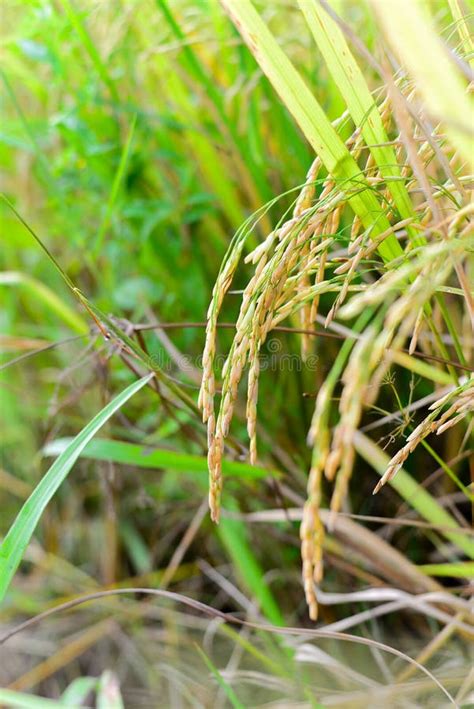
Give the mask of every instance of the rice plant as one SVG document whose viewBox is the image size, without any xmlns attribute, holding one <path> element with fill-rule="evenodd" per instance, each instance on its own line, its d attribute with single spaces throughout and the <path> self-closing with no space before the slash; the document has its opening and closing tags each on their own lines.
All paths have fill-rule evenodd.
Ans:
<svg viewBox="0 0 474 709">
<path fill-rule="evenodd" d="M 2 464 L 0 470 L 0 704 L 25 707 L 468 706 L 473 697 L 468 645 L 473 636 L 470 595 L 473 572 L 472 501 L 474 266 L 473 205 L 474 138 L 472 8 L 461 1 L 301 0 L 273 5 L 252 0 L 125 2 L 7 0 L 3 15 L 2 238 L 0 289 L 2 293 Z"/>
<path fill-rule="evenodd" d="M 338 314 L 345 320 L 360 316 L 355 325 L 356 334 L 341 351 L 331 372 L 319 389 L 308 439 L 313 449 L 307 496 L 301 530 L 304 589 L 313 621 L 318 617 L 315 584 L 321 583 L 324 530 L 320 517 L 323 475 L 334 484 L 330 505 L 333 516 L 342 508 L 353 469 L 355 455 L 354 438 L 365 407 L 375 406 L 386 374 L 408 340 L 408 357 L 402 366 L 413 370 L 418 343 L 433 335 L 427 354 L 437 356 L 452 376 L 453 390 L 432 405 L 436 411 L 451 403 L 435 425 L 433 413 L 408 436 L 407 443 L 392 459 L 374 492 L 391 479 L 423 438 L 434 430 L 438 434 L 470 415 L 474 408 L 474 392 L 472 376 L 462 386 L 443 339 L 451 334 L 461 366 L 468 361 L 441 291 L 454 275 L 461 300 L 460 318 L 470 329 L 474 322 L 474 305 L 466 267 L 473 244 L 470 193 L 461 180 L 469 178 L 474 147 L 466 116 L 472 116 L 472 106 L 451 118 L 439 107 L 432 109 L 441 121 L 428 135 L 426 126 L 432 115 L 423 107 L 423 68 L 415 62 L 420 43 L 436 47 L 437 38 L 422 10 L 408 4 L 414 35 L 394 40 L 402 59 L 414 69 L 413 79 L 401 70 L 389 82 L 377 105 L 335 19 L 317 3 L 301 3 L 303 13 L 347 104 L 347 111 L 332 126 L 301 80 L 250 2 L 226 3 L 226 7 L 257 60 L 318 153 L 292 211 L 245 260 L 255 265 L 255 272 L 244 291 L 232 346 L 222 371 L 221 401 L 217 418 L 214 411 L 214 362 L 217 316 L 241 256 L 246 232 L 230 247 L 215 287 L 209 313 L 200 404 L 208 426 L 210 487 L 209 503 L 213 519 L 218 522 L 222 484 L 221 461 L 244 367 L 249 363 L 246 413 L 251 462 L 257 461 L 256 428 L 260 349 L 274 327 L 287 318 L 298 314 L 302 331 L 302 356 L 309 349 L 308 332 L 316 321 L 321 293 L 337 293 L 325 321 L 326 328 Z M 439 93 L 459 90 L 463 105 L 468 82 L 463 86 L 439 47 L 439 64 L 447 73 L 433 89 Z M 329 430 L 334 389 L 340 379 L 342 383 L 336 426 Z M 336 128 L 351 120 L 352 133 L 343 143 Z M 317 182 L 324 163 L 328 176 Z M 388 41 L 395 35 L 389 28 Z"/>
</svg>

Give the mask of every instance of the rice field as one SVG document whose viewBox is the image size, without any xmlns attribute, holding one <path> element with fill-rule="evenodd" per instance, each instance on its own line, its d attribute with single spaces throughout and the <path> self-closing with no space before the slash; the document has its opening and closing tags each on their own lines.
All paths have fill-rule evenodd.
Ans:
<svg viewBox="0 0 474 709">
<path fill-rule="evenodd" d="M 1 120 L 0 383 L 0 706 L 30 709 L 151 707 L 393 708 L 468 707 L 474 702 L 472 663 L 474 327 L 473 134 L 474 8 L 469 0 L 194 0 L 6 0 L 2 7 Z"/>
</svg>

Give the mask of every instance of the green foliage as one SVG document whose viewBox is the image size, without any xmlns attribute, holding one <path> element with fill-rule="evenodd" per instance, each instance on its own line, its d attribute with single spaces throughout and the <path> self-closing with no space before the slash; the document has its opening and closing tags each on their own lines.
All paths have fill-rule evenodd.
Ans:
<svg viewBox="0 0 474 709">
<path fill-rule="evenodd" d="M 275 5 L 247 0 L 158 0 L 154 3 L 80 0 L 7 0 L 2 10 L 2 120 L 0 130 L 2 173 L 0 276 L 0 424 L 2 428 L 0 479 L 0 638 L 21 620 L 46 612 L 17 644 L 1 646 L 0 685 L 1 704 L 28 707 L 162 705 L 204 706 L 323 705 L 325 697 L 376 705 L 440 706 L 440 689 L 427 675 L 411 679 L 409 670 L 371 643 L 374 637 L 419 658 L 462 705 L 465 697 L 465 643 L 471 632 L 463 592 L 472 574 L 471 485 L 472 424 L 466 416 L 457 425 L 421 441 L 380 496 L 372 496 L 373 487 L 443 389 L 467 387 L 472 373 L 472 236 L 468 232 L 472 211 L 464 200 L 472 184 L 472 98 L 468 92 L 472 16 L 463 1 L 384 3 L 298 1 Z M 258 414 L 258 465 L 249 465 L 242 390 L 238 395 L 223 458 L 223 515 L 217 528 L 202 511 L 207 489 L 207 436 L 197 406 L 206 314 L 216 279 L 234 259 L 233 284 L 220 310 L 214 373 L 219 403 L 222 363 L 232 349 L 242 293 L 254 271 L 246 256 L 289 218 L 316 151 L 322 161 L 308 215 L 340 198 L 340 220 L 332 232 L 322 287 L 317 268 L 310 269 L 311 297 L 291 303 L 261 349 Z M 392 343 L 391 362 L 376 399 L 363 409 L 355 436 L 354 472 L 340 517 L 329 519 L 331 485 L 323 479 L 320 503 L 327 516 L 320 623 L 351 634 L 350 654 L 340 637 L 311 637 L 302 587 L 298 529 L 313 457 L 306 438 L 320 392 L 327 397 L 316 454 L 339 423 L 345 371 L 369 325 L 379 346 L 388 314 L 428 272 L 406 317 L 423 308 L 422 336 L 410 353 L 408 338 Z M 155 604 L 138 591 L 55 612 L 59 603 L 109 588 L 158 588 L 162 585 L 221 612 L 243 615 L 258 627 L 237 627 L 195 610 L 184 615 L 171 598 Z M 322 326 L 343 290 L 354 215 L 360 218 L 363 249 L 402 219 L 404 226 L 380 241 L 358 264 L 335 322 Z M 302 307 L 317 295 L 320 310 L 305 360 L 299 356 Z M 384 591 L 399 593 L 390 616 L 385 616 Z M 290 291 L 300 276 L 304 253 L 287 277 Z M 389 541 L 403 566 L 383 557 Z M 358 600 L 369 585 L 379 602 Z M 319 199 L 330 175 L 334 189 Z M 302 631 L 298 637 L 284 634 L 291 625 Z M 345 143 L 357 128 L 358 145 Z M 278 267 L 278 248 L 269 258 Z M 416 623 L 416 637 L 405 632 Z"/>
<path fill-rule="evenodd" d="M 132 384 L 105 406 L 69 444 L 48 471 L 23 506 L 0 546 L 0 601 L 3 599 L 13 576 L 21 561 L 24 552 L 46 507 L 64 480 L 79 457 L 82 451 L 95 434 L 120 407 L 152 378 L 150 374 Z"/>
</svg>

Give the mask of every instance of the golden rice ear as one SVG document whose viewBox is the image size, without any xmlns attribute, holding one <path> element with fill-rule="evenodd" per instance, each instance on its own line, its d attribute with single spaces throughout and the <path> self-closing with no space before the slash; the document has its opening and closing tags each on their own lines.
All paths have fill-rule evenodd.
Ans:
<svg viewBox="0 0 474 709">
<path fill-rule="evenodd" d="M 364 411 L 374 405 L 393 361 L 438 383 L 448 376 L 413 357 L 418 340 L 423 346 L 425 326 L 430 327 L 446 361 L 448 357 L 433 320 L 433 304 L 451 273 L 455 270 L 469 309 L 473 300 L 460 262 L 465 252 L 464 233 L 452 216 L 438 219 L 444 212 L 448 180 L 456 189 L 460 204 L 466 197 L 463 184 L 450 165 L 451 154 L 436 131 L 428 135 L 416 102 L 427 88 L 385 75 L 385 65 L 378 69 L 386 79 L 385 94 L 379 102 L 373 96 L 337 22 L 320 3 L 298 2 L 328 69 L 348 107 L 341 118 L 332 124 L 249 0 L 221 0 L 251 52 L 316 152 L 304 183 L 285 217 L 271 228 L 267 237 L 244 259 L 254 270 L 244 290 L 233 341 L 222 371 L 222 395 L 219 410 L 215 417 L 213 368 L 218 314 L 243 249 L 245 238 L 238 238 L 231 246 L 214 291 L 209 313 L 205 354 L 205 371 L 199 401 L 208 425 L 211 516 L 218 521 L 222 486 L 221 464 L 225 441 L 229 433 L 244 369 L 249 368 L 246 412 L 250 462 L 257 462 L 257 406 L 260 371 L 259 354 L 273 328 L 287 318 L 299 318 L 303 360 L 311 350 L 308 331 L 316 320 L 321 294 L 333 294 L 324 325 L 341 330 L 334 318 L 358 319 L 342 330 L 346 339 L 317 396 L 308 442 L 314 448 L 300 533 L 304 588 L 312 619 L 318 617 L 315 584 L 322 580 L 322 547 L 324 532 L 320 518 L 322 474 L 333 484 L 330 524 L 344 503 L 355 459 L 355 442 Z M 427 430 L 442 432 L 464 417 L 471 401 L 463 393 L 462 402 L 407 439 L 406 445 L 391 461 L 377 489 L 393 476 Z M 354 122 L 353 134 L 344 142 L 338 131 L 347 118 Z M 410 39 L 394 44 L 403 56 L 410 51 Z M 339 398 L 338 416 L 333 422 L 334 399 Z M 422 41 L 429 44 L 429 29 Z M 318 182 L 320 168 L 327 171 Z M 402 351 L 410 340 L 409 354 Z M 431 188 L 439 178 L 439 189 Z M 458 140 L 452 130 L 453 146 Z"/>
<path fill-rule="evenodd" d="M 474 379 L 454 389 L 431 406 L 432 411 L 412 432 L 408 437 L 406 443 L 388 463 L 385 473 L 374 489 L 373 494 L 377 493 L 386 483 L 393 479 L 407 458 L 428 435 L 435 432 L 439 435 L 461 421 L 474 412 Z M 443 414 L 442 409 L 449 404 L 449 408 Z"/>
<path fill-rule="evenodd" d="M 255 353 L 250 366 L 248 380 L 247 403 L 246 418 L 247 416 L 247 428 L 250 444 L 249 458 L 252 465 L 257 464 L 257 436 L 256 432 L 257 418 L 258 385 L 259 381 L 260 364 L 259 359 L 259 354 Z"/>
<path fill-rule="evenodd" d="M 208 454 L 209 480 L 209 506 L 212 521 L 218 523 L 220 516 L 220 507 L 222 488 L 222 460 L 224 443 L 223 438 L 219 430 L 211 439 Z"/>
<path fill-rule="evenodd" d="M 320 583 L 323 577 L 323 557 L 324 527 L 320 517 L 322 471 L 319 466 L 312 466 L 308 481 L 308 498 L 304 506 L 300 529 L 303 586 L 311 620 L 316 621 L 318 616 L 318 606 L 315 585 Z"/>
</svg>

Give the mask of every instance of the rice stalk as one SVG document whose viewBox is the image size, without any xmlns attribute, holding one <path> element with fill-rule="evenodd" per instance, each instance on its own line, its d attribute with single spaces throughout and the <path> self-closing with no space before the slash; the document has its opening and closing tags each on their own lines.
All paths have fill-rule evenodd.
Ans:
<svg viewBox="0 0 474 709">
<path fill-rule="evenodd" d="M 442 359 L 450 359 L 432 315 L 441 315 L 462 356 L 460 341 L 440 294 L 455 271 L 467 311 L 472 315 L 472 294 L 462 265 L 472 247 L 472 206 L 466 202 L 465 185 L 454 148 L 467 147 L 449 131 L 449 144 L 438 129 L 425 136 L 425 112 L 416 106 L 419 88 L 423 95 L 426 86 L 388 77 L 387 94 L 375 102 L 338 26 L 318 7 L 300 4 L 331 72 L 347 103 L 348 110 L 331 125 L 248 0 L 238 2 L 222 1 L 259 63 L 318 153 L 293 204 L 266 238 L 244 260 L 254 268 L 242 298 L 233 341 L 222 371 L 222 389 L 219 409 L 214 406 L 217 317 L 242 254 L 245 228 L 233 240 L 216 283 L 208 315 L 200 405 L 208 425 L 211 518 L 219 521 L 222 486 L 222 460 L 243 373 L 249 367 L 246 412 L 250 462 L 257 463 L 256 431 L 260 354 L 271 330 L 284 319 L 298 314 L 301 329 L 308 330 L 317 317 L 321 294 L 335 293 L 325 320 L 327 327 L 336 316 L 346 319 L 359 317 L 317 395 L 307 443 L 313 448 L 300 533 L 304 589 L 312 620 L 318 618 L 315 585 L 322 581 L 324 527 L 320 518 L 323 476 L 334 485 L 330 503 L 332 523 L 346 497 L 356 455 L 355 441 L 365 409 L 375 405 L 383 383 L 394 361 L 420 373 L 414 354 L 419 343 L 425 348 L 425 328 L 429 327 Z M 452 391 L 449 410 L 438 418 L 439 407 L 408 439 L 404 447 L 394 456 L 376 489 L 394 476 L 409 454 L 431 432 L 441 433 L 472 413 L 472 385 L 464 384 Z M 351 115 L 356 127 L 343 144 L 335 129 Z M 331 432 L 332 401 L 339 380 L 342 388 L 336 425 Z M 309 352 L 309 338 L 302 336 L 302 359 Z M 456 371 L 448 364 L 450 380 L 460 385 Z M 397 134 L 396 150 L 389 145 L 388 136 Z M 339 61 L 333 47 L 339 47 L 345 58 Z M 323 167 L 329 171 L 327 177 L 318 178 Z M 433 383 L 440 380 L 433 367 Z M 315 127 L 312 114 L 322 121 Z M 409 356 L 402 352 L 408 340 Z M 430 370 L 423 367 L 423 376 L 430 376 Z M 371 219 L 365 210 L 370 201 Z"/>
</svg>

